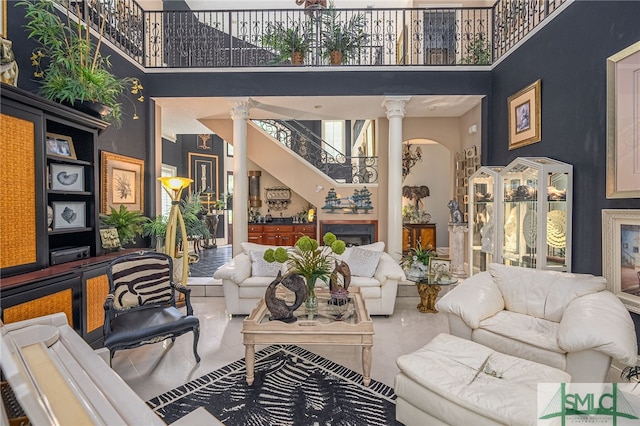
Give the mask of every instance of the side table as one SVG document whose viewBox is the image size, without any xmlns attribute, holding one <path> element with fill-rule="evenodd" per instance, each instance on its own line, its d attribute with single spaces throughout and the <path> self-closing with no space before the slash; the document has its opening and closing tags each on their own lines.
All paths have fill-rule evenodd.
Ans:
<svg viewBox="0 0 640 426">
<path fill-rule="evenodd" d="M 458 281 L 458 279 L 454 277 L 448 278 L 441 278 L 437 282 L 431 274 L 425 277 L 421 277 L 407 276 L 407 279 L 415 283 L 421 300 L 417 307 L 418 310 L 423 313 L 437 313 L 438 311 L 435 307 L 435 303 L 442 286 L 455 285 Z"/>
</svg>

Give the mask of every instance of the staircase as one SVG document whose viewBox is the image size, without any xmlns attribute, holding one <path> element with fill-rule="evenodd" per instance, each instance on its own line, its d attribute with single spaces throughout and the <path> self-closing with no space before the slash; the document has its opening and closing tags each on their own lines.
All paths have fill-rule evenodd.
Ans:
<svg viewBox="0 0 640 426">
<path fill-rule="evenodd" d="M 247 121 L 247 157 L 265 171 L 273 176 L 300 196 L 316 206 L 323 206 L 326 193 L 316 192 L 316 184 L 328 188 L 342 186 L 320 171 L 302 157 L 277 140 L 273 138 L 266 132 L 252 121 Z M 229 142 L 233 142 L 233 121 L 229 119 L 210 119 L 201 122 L 222 138 Z M 377 189 L 372 187 L 372 193 Z"/>
</svg>

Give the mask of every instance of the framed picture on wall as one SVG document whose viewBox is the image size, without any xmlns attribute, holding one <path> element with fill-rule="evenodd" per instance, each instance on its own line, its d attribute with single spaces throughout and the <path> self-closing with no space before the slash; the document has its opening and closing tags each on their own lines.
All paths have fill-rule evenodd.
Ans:
<svg viewBox="0 0 640 426">
<path fill-rule="evenodd" d="M 144 161 L 140 159 L 125 156 L 113 153 L 101 151 L 101 213 L 108 214 L 112 208 L 119 209 L 121 205 L 125 205 L 129 211 L 144 211 Z"/>
<path fill-rule="evenodd" d="M 640 268 L 635 266 L 640 264 L 640 210 L 626 209 L 602 209 L 602 267 L 603 275 L 607 282 L 607 289 L 616 295 L 630 311 L 640 314 Z"/>
<path fill-rule="evenodd" d="M 640 198 L 640 123 L 638 119 L 638 105 L 640 105 L 640 86 L 637 79 L 640 74 L 640 42 L 638 42 L 607 58 L 607 152 L 606 175 L 606 198 Z"/>
<path fill-rule="evenodd" d="M 508 112 L 509 142 L 509 150 L 535 143 L 541 141 L 541 80 L 538 80 L 508 98 L 507 103 Z"/>
<path fill-rule="evenodd" d="M 188 153 L 188 161 L 189 165 L 188 170 L 188 177 L 194 180 L 190 187 L 190 192 L 204 192 L 207 188 L 211 188 L 215 192 L 215 196 L 218 197 L 222 194 L 218 180 L 219 163 L 217 155 L 192 153 Z"/>
</svg>

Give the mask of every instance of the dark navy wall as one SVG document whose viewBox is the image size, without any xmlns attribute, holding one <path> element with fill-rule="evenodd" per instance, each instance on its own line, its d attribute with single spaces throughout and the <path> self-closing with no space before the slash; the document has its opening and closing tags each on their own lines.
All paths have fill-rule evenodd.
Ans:
<svg viewBox="0 0 640 426">
<path fill-rule="evenodd" d="M 606 58 L 640 39 L 640 1 L 576 1 L 538 33 L 492 70 L 491 132 L 484 164 L 506 165 L 517 157 L 534 156 L 546 156 L 572 164 L 574 168 L 573 227 L 573 272 L 602 274 L 601 212 L 602 208 L 640 208 L 640 200 L 607 200 L 605 194 L 606 170 Z M 507 98 L 537 79 L 541 79 L 542 142 L 508 151 Z"/>
</svg>

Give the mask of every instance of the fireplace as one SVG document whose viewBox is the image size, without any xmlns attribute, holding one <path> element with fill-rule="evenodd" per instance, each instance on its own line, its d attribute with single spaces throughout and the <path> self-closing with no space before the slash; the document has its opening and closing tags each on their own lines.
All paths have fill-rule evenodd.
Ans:
<svg viewBox="0 0 640 426">
<path fill-rule="evenodd" d="M 356 246 L 370 244 L 377 241 L 377 221 L 368 220 L 366 221 L 320 221 L 320 232 L 321 236 L 328 232 L 332 232 L 339 239 L 344 240 L 347 246 Z"/>
</svg>

